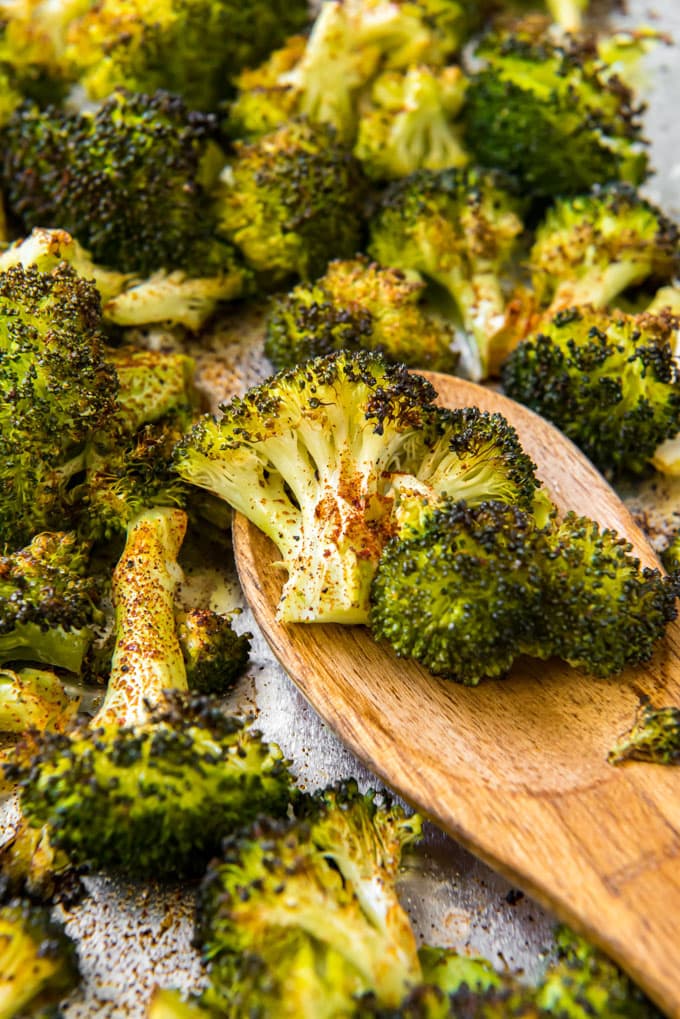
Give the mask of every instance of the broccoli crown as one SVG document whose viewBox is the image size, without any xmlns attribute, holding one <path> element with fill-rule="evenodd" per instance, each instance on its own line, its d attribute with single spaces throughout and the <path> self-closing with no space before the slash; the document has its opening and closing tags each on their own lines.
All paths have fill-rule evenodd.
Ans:
<svg viewBox="0 0 680 1019">
<path fill-rule="evenodd" d="M 680 380 L 671 345 L 680 322 L 670 314 L 628 316 L 621 313 L 598 312 L 586 306 L 560 312 L 542 326 L 538 334 L 522 342 L 511 354 L 502 368 L 502 382 L 507 393 L 553 422 L 604 471 L 643 471 L 660 443 L 680 431 Z"/>
<path fill-rule="evenodd" d="M 419 957 L 423 972 L 423 983 L 435 986 L 450 996 L 464 986 L 475 992 L 483 992 L 490 989 L 503 987 L 507 981 L 496 971 L 488 960 L 461 954 L 453 949 L 423 945 L 419 950 Z"/>
<path fill-rule="evenodd" d="M 573 666 L 597 676 L 608 676 L 649 660 L 668 623 L 676 617 L 675 592 L 673 582 L 657 570 L 642 566 L 631 553 L 631 546 L 610 529 L 603 529 L 594 521 L 571 513 L 547 532 L 549 555 L 544 561 L 545 577 L 542 608 L 536 619 L 534 642 L 526 649 L 542 657 L 557 655 Z"/>
<path fill-rule="evenodd" d="M 272 131 L 298 114 L 299 89 L 290 82 L 288 76 L 305 54 L 308 42 L 304 35 L 295 35 L 288 38 L 282 47 L 272 52 L 260 66 L 245 69 L 234 79 L 236 95 L 228 107 L 224 128 L 229 136 L 239 139 L 254 139 Z"/>
<path fill-rule="evenodd" d="M 408 818 L 387 800 L 380 802 L 371 794 L 361 796 L 352 782 L 302 803 L 301 816 L 277 825 L 263 819 L 252 829 L 226 840 L 222 858 L 211 865 L 200 893 L 196 937 L 211 965 L 210 976 L 214 988 L 231 993 L 230 984 L 246 981 L 249 971 L 265 971 L 264 984 L 275 981 L 281 997 L 300 997 L 303 992 L 316 993 L 322 979 L 334 999 L 346 993 L 345 1010 L 295 1013 L 284 1006 L 281 1015 L 334 1015 L 352 1011 L 351 996 L 370 989 L 386 1004 L 397 1004 L 408 988 L 421 979 L 414 934 L 393 889 L 402 847 L 418 835 L 420 824 L 418 818 Z M 309 980 L 315 958 L 319 960 L 316 978 Z"/>
<path fill-rule="evenodd" d="M 620 763 L 627 760 L 639 760 L 664 764 L 677 764 L 680 760 L 680 709 L 676 707 L 655 708 L 648 704 L 642 704 L 631 730 L 621 737 L 618 743 L 608 754 L 608 760 L 612 763 Z"/>
<path fill-rule="evenodd" d="M 224 407 L 221 420 L 202 419 L 177 446 L 175 464 L 180 477 L 219 496 L 252 521 L 277 545 L 289 574 L 279 607 L 279 616 L 287 621 L 364 622 L 367 616 L 370 579 L 390 525 L 391 498 L 387 494 L 389 470 L 411 469 L 412 447 L 436 393 L 430 383 L 401 366 L 389 366 L 378 354 L 340 352 L 280 373 Z"/>
<path fill-rule="evenodd" d="M 590 193 L 557 200 L 539 225 L 530 255 L 532 280 L 539 302 L 561 307 L 589 303 L 601 308 L 627 287 L 639 284 L 649 278 L 659 281 L 669 281 L 680 269 L 679 228 L 657 208 L 628 186 L 618 184 L 594 188 Z"/>
<path fill-rule="evenodd" d="M 359 248 L 364 183 L 359 165 L 347 147 L 340 143 L 330 126 L 315 126 L 302 120 L 290 122 L 252 142 L 236 142 L 236 157 L 223 171 L 217 205 L 222 231 L 241 251 L 252 268 L 275 280 L 295 274 L 308 278 L 320 274 L 333 256 L 349 257 Z"/>
<path fill-rule="evenodd" d="M 277 369 L 290 368 L 299 363 L 340 350 L 374 350 L 384 355 L 387 360 L 412 367 L 451 372 L 457 364 L 457 354 L 452 348 L 454 336 L 451 329 L 423 310 L 420 305 L 424 285 L 421 281 L 405 276 L 400 270 L 381 267 L 365 258 L 359 257 L 352 260 L 336 260 L 330 263 L 324 276 L 312 284 L 299 284 L 288 294 L 276 300 L 267 320 L 264 351 Z"/>
<path fill-rule="evenodd" d="M 248 665 L 249 659 L 251 633 L 238 634 L 234 629 L 231 616 L 225 616 L 208 609 L 193 609 L 178 615 L 177 632 L 185 663 L 189 688 L 201 694 L 220 694 L 232 687 Z"/>
<path fill-rule="evenodd" d="M 59 923 L 51 919 L 49 910 L 26 901 L 14 900 L 0 908 L 0 996 L 2 1000 L 3 1015 L 8 1017 L 28 1015 L 35 1016 L 42 1009 L 56 1004 L 78 984 L 78 971 L 75 947 Z"/>
<path fill-rule="evenodd" d="M 202 165 L 217 124 L 212 116 L 188 111 L 181 99 L 163 92 L 146 95 L 117 90 L 95 112 L 69 113 L 52 107 L 42 111 L 30 105 L 21 106 L 6 127 L 3 171 L 9 209 L 29 228 L 54 222 L 78 238 L 91 252 L 94 260 L 123 271 L 147 275 L 160 267 L 196 268 L 197 259 L 206 257 L 214 225 L 209 199 L 201 181 Z"/>
<path fill-rule="evenodd" d="M 479 991 L 463 985 L 456 993 L 450 995 L 433 985 L 423 984 L 409 993 L 397 1008 L 384 1008 L 369 998 L 361 1001 L 355 1015 L 356 1019 L 548 1019 L 548 1014 L 536 1006 L 530 990 L 516 985 Z"/>
<path fill-rule="evenodd" d="M 36 535 L 28 546 L 8 556 L 0 557 L 0 661 L 26 660 L 40 662 L 78 672 L 93 635 L 95 608 L 98 598 L 97 582 L 88 575 L 88 548 L 72 534 L 62 532 L 44 533 Z"/>
<path fill-rule="evenodd" d="M 156 351 L 135 347 L 125 346 L 108 351 L 108 358 L 115 368 L 119 383 L 117 420 L 128 434 L 132 434 L 141 425 L 153 423 L 172 415 L 188 422 L 192 412 L 197 403 L 197 396 L 193 384 L 195 365 L 194 359 L 183 353 Z"/>
<path fill-rule="evenodd" d="M 202 699 L 180 702 L 153 714 L 146 725 L 131 728 L 111 726 L 86 730 L 67 736 L 52 734 L 44 737 L 29 764 L 23 763 L 8 772 L 21 786 L 21 806 L 25 817 L 36 827 L 48 824 L 52 843 L 65 851 L 73 862 L 97 868 L 113 867 L 135 875 L 199 874 L 207 859 L 217 851 L 223 836 L 265 812 L 275 817 L 285 813 L 291 796 L 291 780 L 279 748 L 262 740 L 261 735 Z"/>
<path fill-rule="evenodd" d="M 649 1000 L 619 968 L 600 951 L 566 927 L 561 926 L 555 935 L 559 958 L 548 969 L 535 996 L 538 1005 L 549 1015 L 559 1015 L 569 1019 L 587 1019 L 595 1013 L 605 1019 L 662 1019 L 662 1015 Z"/>
<path fill-rule="evenodd" d="M 17 672 L 9 669 L 0 668 L 0 732 L 21 734 L 29 730 L 43 731 L 55 729 L 61 730 L 71 722 L 79 705 L 79 699 L 70 699 L 57 675 L 50 671 L 31 668 L 25 668 Z"/>
<path fill-rule="evenodd" d="M 620 180 L 639 185 L 647 173 L 647 157 L 640 134 L 640 110 L 634 106 L 632 93 L 585 44 L 570 41 L 553 43 L 546 38 L 536 40 L 519 35 L 488 35 L 477 50 L 487 66 L 470 76 L 464 112 L 466 142 L 478 163 L 499 168 L 517 176 L 531 193 L 538 196 L 573 195 L 597 183 Z"/>
<path fill-rule="evenodd" d="M 465 165 L 469 160 L 460 139 L 460 129 L 453 123 L 464 102 L 466 80 L 460 67 L 452 66 L 439 69 L 421 65 L 409 67 L 406 71 L 385 71 L 372 83 L 370 104 L 364 104 L 359 120 L 357 140 L 354 151 L 368 177 L 379 180 L 387 180 L 403 177 L 423 168 L 436 171 Z"/>
<path fill-rule="evenodd" d="M 532 631 L 535 615 L 541 612 L 542 582 L 541 566 L 545 539 L 530 516 L 512 505 L 490 501 L 474 507 L 444 498 L 433 511 L 423 516 L 417 528 L 391 540 L 381 556 L 371 589 L 370 627 L 375 638 L 387 641 L 399 656 L 414 658 L 432 673 L 475 686 L 483 677 L 504 675 Z"/>
<path fill-rule="evenodd" d="M 483 374 L 490 356 L 493 336 L 503 325 L 505 308 L 500 279 L 523 227 L 518 214 L 520 204 L 497 174 L 470 169 L 437 171 L 422 170 L 394 183 L 386 190 L 371 224 L 370 254 L 381 264 L 407 270 L 415 270 L 437 281 L 446 288 L 457 305 L 466 329 L 471 332 L 478 347 Z"/>
<path fill-rule="evenodd" d="M 404 476 L 394 479 L 398 494 L 397 517 L 401 531 L 411 525 L 418 527 L 420 517 L 443 497 L 473 506 L 488 501 L 508 503 L 528 512 L 532 511 L 539 484 L 535 474 L 535 465 L 521 447 L 516 431 L 501 414 L 484 412 L 475 407 L 451 409 L 437 407 L 432 410 L 428 424 L 422 434 L 422 453 L 412 479 Z"/>
<path fill-rule="evenodd" d="M 91 98 L 104 99 L 116 86 L 124 86 L 134 91 L 151 92 L 162 89 L 181 94 L 192 108 L 203 110 L 214 109 L 231 90 L 230 82 L 234 73 L 261 60 L 291 32 L 302 28 L 308 20 L 308 9 L 303 0 L 293 2 L 250 0 L 245 4 L 227 0 L 104 0 L 94 5 L 88 4 L 83 14 L 72 22 L 67 33 L 66 61 L 71 75 L 79 77 Z"/>
<path fill-rule="evenodd" d="M 0 455 L 5 473 L 0 496 L 0 547 L 15 548 L 40 530 L 64 523 L 65 488 L 71 475 L 82 467 L 82 448 L 92 433 L 106 421 L 114 411 L 117 384 L 114 370 L 105 360 L 101 335 L 99 297 L 94 286 L 63 265 L 49 274 L 15 265 L 0 275 Z"/>
<path fill-rule="evenodd" d="M 680 529 L 676 529 L 671 534 L 663 551 L 661 556 L 664 567 L 676 580 L 680 580 Z"/>
</svg>

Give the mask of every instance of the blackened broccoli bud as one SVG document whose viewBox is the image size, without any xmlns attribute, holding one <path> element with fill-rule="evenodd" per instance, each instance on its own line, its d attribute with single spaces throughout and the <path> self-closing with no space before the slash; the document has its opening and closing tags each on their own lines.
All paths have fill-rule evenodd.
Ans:
<svg viewBox="0 0 680 1019">
<path fill-rule="evenodd" d="M 518 176 L 535 196 L 573 195 L 597 183 L 619 180 L 639 185 L 647 174 L 647 157 L 641 140 L 640 109 L 635 106 L 632 93 L 586 45 L 569 42 L 554 43 L 546 38 L 537 40 L 519 35 L 488 35 L 477 51 L 487 65 L 470 77 L 465 103 L 466 143 L 480 165 L 496 167 Z"/>
<path fill-rule="evenodd" d="M 626 667 L 646 662 L 651 658 L 656 643 L 663 635 L 668 624 L 676 617 L 675 592 L 673 581 L 658 570 L 642 566 L 632 553 L 632 547 L 614 531 L 602 528 L 593 520 L 571 513 L 546 533 L 550 553 L 544 562 L 545 577 L 542 608 L 538 616 L 534 642 L 526 650 L 541 657 L 558 656 L 570 664 L 593 675 L 605 677 L 618 673 Z"/>
<path fill-rule="evenodd" d="M 150 273 L 164 267 L 196 269 L 197 254 L 209 243 L 213 226 L 210 203 L 201 182 L 202 158 L 217 128 L 213 116 L 188 111 L 181 99 L 161 91 L 149 96 L 120 90 L 116 91 L 96 112 L 68 113 L 53 107 L 43 111 L 25 104 L 12 117 L 6 129 L 3 173 L 9 207 L 27 229 L 49 223 L 67 230 L 91 251 L 94 260 L 126 272 Z"/>
<path fill-rule="evenodd" d="M 678 318 L 668 313 L 628 316 L 621 313 L 600 312 L 587 308 L 574 308 L 558 313 L 537 335 L 521 343 L 506 361 L 501 375 L 506 392 L 553 422 L 588 455 L 603 472 L 641 471 L 647 466 L 657 446 L 680 431 L 680 379 L 671 344 L 678 327 Z"/>
<path fill-rule="evenodd" d="M 465 503 L 445 500 L 430 514 L 425 515 L 416 528 L 393 539 L 383 551 L 371 589 L 370 625 L 375 638 L 387 641 L 400 657 L 414 658 L 433 673 L 474 686 L 484 677 L 504 675 L 533 629 L 535 613 L 540 612 L 542 589 L 541 559 L 545 549 L 545 538 L 529 515 L 510 505 L 489 501 L 472 508 Z"/>
<path fill-rule="evenodd" d="M 365 181 L 359 165 L 348 147 L 339 141 L 334 130 L 326 125 L 314 126 L 303 120 L 290 122 L 250 143 L 237 143 L 235 157 L 222 173 L 218 208 L 223 232 L 240 250 L 251 267 L 273 281 L 296 275 L 306 279 L 321 274 L 332 257 L 350 257 L 360 246 Z"/>
</svg>

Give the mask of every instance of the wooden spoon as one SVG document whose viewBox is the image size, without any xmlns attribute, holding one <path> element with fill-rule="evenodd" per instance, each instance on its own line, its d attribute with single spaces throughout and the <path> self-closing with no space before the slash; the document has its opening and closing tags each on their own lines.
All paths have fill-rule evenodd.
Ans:
<svg viewBox="0 0 680 1019">
<path fill-rule="evenodd" d="M 417 664 L 396 658 L 388 648 L 376 644 L 363 626 L 279 624 L 274 617 L 283 579 L 274 545 L 241 516 L 234 521 L 234 546 L 240 579 L 257 621 L 279 661 L 314 708 L 370 770 L 453 837 L 605 949 L 670 1016 L 680 1019 L 680 769 L 638 762 L 615 767 L 606 762 L 607 753 L 632 723 L 642 694 L 650 697 L 654 706 L 680 705 L 680 624 L 674 623 L 649 664 L 609 680 L 593 679 L 557 661 L 519 660 L 506 680 L 487 680 L 475 689 L 432 677 Z M 452 407 L 473 405 L 503 413 L 516 428 L 550 495 L 561 510 L 574 509 L 627 536 L 643 564 L 658 566 L 655 555 L 619 498 L 579 451 L 551 425 L 527 409 L 491 391 L 450 376 L 429 374 L 443 404 Z"/>
</svg>

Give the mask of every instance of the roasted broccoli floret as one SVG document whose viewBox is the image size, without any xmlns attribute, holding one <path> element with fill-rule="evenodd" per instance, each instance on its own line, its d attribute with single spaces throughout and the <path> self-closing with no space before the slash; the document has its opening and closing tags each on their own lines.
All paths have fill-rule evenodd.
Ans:
<svg viewBox="0 0 680 1019">
<path fill-rule="evenodd" d="M 453 330 L 420 306 L 425 285 L 420 279 L 409 277 L 398 270 L 381 267 L 365 258 L 351 260 L 337 260 L 330 263 L 325 274 L 313 284 L 299 284 L 287 295 L 277 299 L 267 319 L 265 343 L 265 352 L 277 370 L 290 368 L 299 363 L 340 350 L 373 350 L 382 354 L 391 362 L 403 363 L 410 367 L 452 372 L 458 361 Z"/>
<path fill-rule="evenodd" d="M 471 508 L 462 502 L 443 499 L 412 528 L 407 527 L 387 545 L 381 557 L 371 589 L 370 628 L 377 640 L 386 640 L 400 657 L 414 658 L 433 673 L 474 686 L 484 677 L 504 675 L 532 635 L 536 615 L 542 613 L 542 559 L 546 540 L 531 516 L 512 505 L 490 501 Z"/>
<path fill-rule="evenodd" d="M 426 63 L 430 68 L 441 68 L 460 43 L 478 13 L 478 4 L 448 0 L 355 0 L 348 2 L 326 0 L 321 6 L 308 39 L 293 36 L 260 67 L 243 72 L 237 80 L 239 92 L 228 116 L 228 130 L 236 137 L 256 137 L 294 117 L 305 116 L 313 123 L 331 125 L 343 141 L 354 142 L 362 103 L 373 79 L 382 72 L 407 72 L 406 94 L 409 102 L 423 103 L 427 94 L 431 112 L 447 117 L 457 112 L 461 103 L 460 72 L 429 75 L 423 67 L 416 71 L 415 65 Z M 444 131 L 433 131 L 431 140 L 447 135 L 447 149 L 456 147 L 449 127 Z M 408 125 L 401 125 L 401 133 L 412 137 L 415 126 L 413 117 Z M 387 101 L 391 108 L 390 121 L 394 118 L 395 98 Z M 375 97 L 380 106 L 384 99 Z"/>
<path fill-rule="evenodd" d="M 680 709 L 676 707 L 655 708 L 648 704 L 643 704 L 640 708 L 634 723 L 629 732 L 622 735 L 617 743 L 608 754 L 608 759 L 611 763 L 618 764 L 627 760 L 637 760 L 663 764 L 680 764 Z"/>
<path fill-rule="evenodd" d="M 533 284 L 539 303 L 555 310 L 585 304 L 600 308 L 606 306 L 627 288 L 648 280 L 662 282 L 670 281 L 680 268 L 679 232 L 676 225 L 631 187 L 614 185 L 568 199 L 558 199 L 539 226 L 529 258 Z"/>
<path fill-rule="evenodd" d="M 535 473 L 535 466 L 523 449 L 515 430 L 501 414 L 484 412 L 475 407 L 452 410 L 437 407 L 430 413 L 427 425 L 419 437 L 420 448 L 412 475 L 400 474 L 393 476 L 393 487 L 396 497 L 395 517 L 400 531 L 410 525 L 417 528 L 422 518 L 444 497 L 456 501 L 465 501 L 470 507 L 489 501 L 508 503 L 528 512 L 534 512 L 540 484 Z"/>
<path fill-rule="evenodd" d="M 69 696 L 59 678 L 51 671 L 23 667 L 19 672 L 0 667 L 0 732 L 20 734 L 32 729 L 41 732 L 49 730 L 62 730 L 72 723 L 80 703 L 78 698 Z"/>
<path fill-rule="evenodd" d="M 420 836 L 420 818 L 409 817 L 386 797 L 359 793 L 353 781 L 301 801 L 296 819 L 276 825 L 264 821 L 226 842 L 222 858 L 211 864 L 198 901 L 197 940 L 208 963 L 210 985 L 200 1001 L 213 1006 L 229 1005 L 228 1015 L 245 1015 L 256 1006 L 265 1014 L 314 1018 L 353 1014 L 353 996 L 371 990 L 384 1004 L 397 1004 L 422 975 L 413 932 L 395 891 L 395 880 L 403 848 Z"/>
<path fill-rule="evenodd" d="M 493 349 L 494 335 L 504 327 L 505 302 L 500 280 L 523 226 L 518 214 L 519 202 L 502 186 L 494 175 L 470 170 L 451 170 L 439 172 L 420 171 L 390 186 L 384 195 L 371 225 L 370 253 L 382 265 L 420 272 L 444 286 L 457 306 L 466 329 L 474 339 L 475 362 L 471 373 L 478 377 L 485 376 Z"/>
<path fill-rule="evenodd" d="M 332 257 L 350 257 L 358 249 L 362 219 L 363 178 L 358 164 L 347 147 L 340 143 L 331 128 L 312 125 L 304 121 L 293 121 L 251 143 L 236 143 L 236 155 L 223 171 L 217 204 L 222 230 L 241 251 L 250 266 L 273 281 L 297 274 L 306 279 L 321 274 Z"/>
<path fill-rule="evenodd" d="M 477 49 L 486 66 L 470 76 L 464 111 L 466 144 L 479 164 L 497 168 L 517 176 L 527 190 L 539 197 L 576 194 L 596 184 L 616 181 L 640 184 L 647 173 L 647 157 L 640 131 L 640 111 L 630 90 L 618 79 L 586 44 L 574 40 L 551 42 L 546 36 L 539 40 L 520 34 L 500 34 L 488 35 Z"/>
<path fill-rule="evenodd" d="M 214 1014 L 194 1001 L 188 1000 L 181 992 L 171 989 L 157 989 L 152 994 L 146 1014 L 146 1019 L 215 1019 Z"/>
<path fill-rule="evenodd" d="M 464 986 L 471 991 L 480 992 L 504 986 L 507 982 L 493 967 L 489 961 L 483 958 L 463 955 L 453 949 L 422 945 L 418 952 L 423 974 L 423 983 L 435 986 L 449 995 L 454 993 Z"/>
<path fill-rule="evenodd" d="M 680 579 L 680 528 L 676 528 L 670 535 L 662 552 L 661 556 L 663 564 L 668 573 L 676 576 L 676 579 Z"/>
<path fill-rule="evenodd" d="M 600 1019 L 662 1019 L 661 1013 L 617 966 L 595 947 L 562 925 L 555 935 L 559 958 L 548 969 L 535 995 L 537 1004 L 549 1016 L 562 1016 L 566 1019 L 587 1019 L 595 1015 Z"/>
<path fill-rule="evenodd" d="M 7 125 L 4 137 L 4 177 L 8 207 L 28 229 L 55 222 L 86 246 L 95 261 L 125 272 L 148 275 L 159 269 L 183 269 L 195 275 L 214 275 L 233 258 L 229 245 L 217 240 L 208 188 L 224 160 L 217 160 L 212 146 L 217 123 L 212 116 L 188 111 L 181 99 L 160 91 L 151 96 L 118 90 L 96 110 L 73 114 L 53 107 L 43 111 L 31 106 L 22 106 Z"/>
<path fill-rule="evenodd" d="M 522 342 L 512 353 L 501 370 L 504 391 L 554 423 L 605 472 L 644 471 L 660 443 L 680 432 L 680 380 L 672 346 L 680 320 L 668 314 L 631 316 L 581 307 L 558 312 L 551 320 L 544 320 L 538 333 Z"/>
<path fill-rule="evenodd" d="M 221 694 L 231 688 L 247 666 L 249 659 L 251 633 L 240 634 L 235 631 L 231 615 L 222 615 L 210 609 L 192 609 L 177 615 L 177 632 L 185 663 L 189 689 L 202 694 Z"/>
<path fill-rule="evenodd" d="M 97 582 L 88 572 L 89 548 L 71 533 L 59 532 L 44 532 L 37 535 L 28 546 L 10 555 L 0 557 L 0 661 L 33 661 L 79 672 L 85 654 L 93 638 L 96 613 L 95 607 L 99 599 Z"/>
<path fill-rule="evenodd" d="M 27 901 L 15 900 L 0 908 L 0 999 L 3 1017 L 47 1015 L 41 1010 L 56 1004 L 76 986 L 79 978 L 75 947 L 61 925 L 51 918 L 48 910 Z"/>
<path fill-rule="evenodd" d="M 556 522 L 545 532 L 550 552 L 544 562 L 545 577 L 540 611 L 536 619 L 533 643 L 525 651 L 545 658 L 556 655 L 575 667 L 597 676 L 613 676 L 628 666 L 641 664 L 649 660 L 668 623 L 676 617 L 674 585 L 670 578 L 661 574 L 659 570 L 641 566 L 632 553 L 631 546 L 611 529 L 604 529 L 590 519 L 570 513 L 561 522 Z"/>
<path fill-rule="evenodd" d="M 462 143 L 461 128 L 455 121 L 464 103 L 466 80 L 459 66 L 451 66 L 439 69 L 421 65 L 409 67 L 406 71 L 384 71 L 372 84 L 369 102 L 362 105 L 354 151 L 368 177 L 379 180 L 388 180 L 406 176 L 420 169 L 439 170 L 467 165 L 469 158 Z"/>
<path fill-rule="evenodd" d="M 181 510 L 159 509 L 142 513 L 129 527 L 128 538 L 113 577 L 116 641 L 105 700 L 89 726 L 66 735 L 47 734 L 27 762 L 23 755 L 5 770 L 10 778 L 19 782 L 23 816 L 36 828 L 46 826 L 52 845 L 66 853 L 72 862 L 97 867 L 114 867 L 136 875 L 176 875 L 198 872 L 228 832 L 262 813 L 285 814 L 291 794 L 291 782 L 279 749 L 205 701 L 165 701 L 169 689 L 177 696 L 187 690 L 187 676 L 175 625 L 174 596 L 180 572 L 176 559 L 187 521 Z"/>
<path fill-rule="evenodd" d="M 117 383 L 114 370 L 106 360 L 100 329 L 100 300 L 94 285 L 78 277 L 71 269 L 62 265 L 51 273 L 15 266 L 0 274 L 0 457 L 3 467 L 3 482 L 0 486 L 0 546 L 11 550 L 30 540 L 37 531 L 63 526 L 69 512 L 66 505 L 69 482 L 84 466 L 84 447 L 96 430 L 105 424 L 114 412 Z"/>
<path fill-rule="evenodd" d="M 205 418 L 177 445 L 176 470 L 185 481 L 219 495 L 250 520 L 276 544 L 288 574 L 277 613 L 283 621 L 366 622 L 368 611 L 368 592 L 375 565 L 389 530 L 392 500 L 387 492 L 390 470 L 411 470 L 411 445 L 435 396 L 434 387 L 402 366 L 388 366 L 381 357 L 369 353 L 347 354 L 340 352 L 280 373 L 224 407 L 220 421 Z"/>
<path fill-rule="evenodd" d="M 232 0 L 103 0 L 95 4 L 87 3 L 68 27 L 65 61 L 71 76 L 78 78 L 91 98 L 104 100 L 117 85 L 141 92 L 152 92 L 163 89 L 182 95 L 190 107 L 202 110 L 214 109 L 230 92 L 233 74 L 260 61 L 290 33 L 303 27 L 310 16 L 304 0 L 236 3 Z"/>
</svg>

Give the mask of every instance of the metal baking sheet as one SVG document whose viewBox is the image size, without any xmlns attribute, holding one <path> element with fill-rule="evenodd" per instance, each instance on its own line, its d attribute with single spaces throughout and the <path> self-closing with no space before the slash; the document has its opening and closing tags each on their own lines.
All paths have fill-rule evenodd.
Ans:
<svg viewBox="0 0 680 1019">
<path fill-rule="evenodd" d="M 135 884 L 108 877 L 87 877 L 88 896 L 68 909 L 57 907 L 78 947 L 83 982 L 62 1007 L 67 1019 L 141 1019 L 154 985 L 195 989 L 201 986 L 201 966 L 192 945 L 193 887 Z M 421 939 L 487 956 L 498 968 L 524 972 L 528 980 L 538 975 L 551 951 L 554 918 L 432 826 L 427 826 L 423 844 L 409 855 L 401 882 L 401 895 Z M 237 625 L 254 633 L 252 664 L 229 702 L 234 710 L 256 715 L 257 725 L 283 748 L 304 788 L 312 789 L 353 774 L 363 787 L 379 785 L 315 714 L 274 659 L 245 607 Z M 680 49 L 674 45 L 657 47 L 645 61 L 646 133 L 652 142 L 651 159 L 657 171 L 645 187 L 647 195 L 680 221 L 680 139 L 676 125 L 680 96 Z M 244 390 L 271 371 L 261 352 L 262 309 L 231 311 L 209 335 L 188 346 L 198 363 L 198 384 L 213 410 L 221 399 Z M 243 603 L 229 550 L 190 546 L 184 551 L 185 602 L 227 609 Z M 621 492 L 656 543 L 679 521 L 680 483 L 657 478 Z M 680 4 L 666 0 L 657 6 L 633 0 L 611 20 L 619 27 L 650 25 L 680 38 Z M 160 330 L 144 341 L 164 348 L 176 341 Z M 12 803 L 5 806 L 5 825 L 12 825 Z"/>
</svg>

